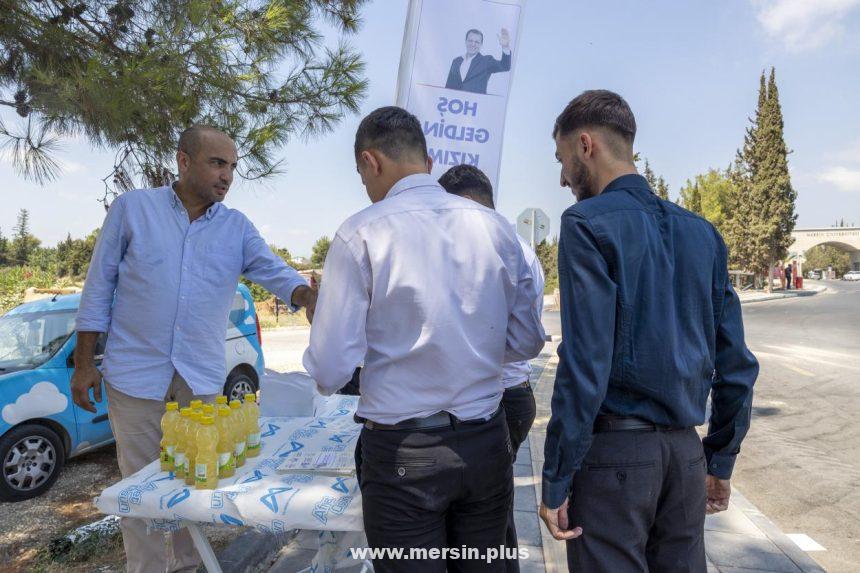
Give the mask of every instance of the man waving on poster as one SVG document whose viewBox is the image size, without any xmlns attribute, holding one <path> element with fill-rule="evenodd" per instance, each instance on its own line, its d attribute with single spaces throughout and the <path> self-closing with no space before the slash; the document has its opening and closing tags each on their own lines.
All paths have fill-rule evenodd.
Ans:
<svg viewBox="0 0 860 573">
<path fill-rule="evenodd" d="M 511 69 L 510 33 L 506 28 L 502 28 L 498 36 L 499 42 L 502 49 L 502 56 L 499 61 L 490 55 L 484 55 L 480 53 L 483 42 L 483 33 L 476 29 L 470 29 L 466 34 L 465 40 L 466 50 L 465 56 L 457 56 L 452 62 L 445 87 L 447 88 L 475 93 L 486 94 L 488 81 L 493 73 L 506 72 Z"/>
</svg>

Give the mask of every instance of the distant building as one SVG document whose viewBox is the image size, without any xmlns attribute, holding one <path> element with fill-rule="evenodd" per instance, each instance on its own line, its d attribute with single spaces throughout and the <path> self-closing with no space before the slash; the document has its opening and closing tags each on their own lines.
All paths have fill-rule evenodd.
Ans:
<svg viewBox="0 0 860 573">
<path fill-rule="evenodd" d="M 308 264 L 311 262 L 308 258 L 300 256 L 292 257 L 292 261 L 297 264 Z"/>
</svg>

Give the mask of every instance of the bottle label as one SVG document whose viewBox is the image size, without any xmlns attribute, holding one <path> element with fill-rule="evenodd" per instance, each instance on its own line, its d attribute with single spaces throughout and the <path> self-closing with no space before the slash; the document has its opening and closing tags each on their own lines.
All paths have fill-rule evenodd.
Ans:
<svg viewBox="0 0 860 573">
<path fill-rule="evenodd" d="M 261 433 L 259 432 L 249 434 L 248 439 L 248 450 L 254 450 L 259 449 L 261 444 Z"/>
<path fill-rule="evenodd" d="M 236 442 L 235 447 L 235 456 L 238 457 L 242 456 L 244 453 L 245 447 L 245 443 L 246 442 L 242 441 L 240 442 Z"/>
<path fill-rule="evenodd" d="M 230 451 L 225 453 L 218 453 L 218 459 L 219 473 L 223 473 L 230 470 L 234 467 L 234 462 L 233 455 Z"/>
<path fill-rule="evenodd" d="M 205 483 L 207 480 L 207 475 L 208 465 L 206 464 L 197 463 L 195 466 L 195 481 L 198 483 Z"/>
<path fill-rule="evenodd" d="M 174 468 L 178 470 L 180 468 L 184 469 L 185 463 L 185 452 L 175 452 L 174 461 Z"/>
<path fill-rule="evenodd" d="M 186 475 L 189 475 L 191 467 L 190 461 L 187 455 L 184 459 L 184 464 L 183 464 Z"/>
</svg>

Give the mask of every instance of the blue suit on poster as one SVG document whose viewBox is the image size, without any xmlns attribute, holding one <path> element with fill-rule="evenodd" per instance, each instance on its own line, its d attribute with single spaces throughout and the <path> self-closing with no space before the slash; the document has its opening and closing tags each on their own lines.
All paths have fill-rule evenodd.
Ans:
<svg viewBox="0 0 860 573">
<path fill-rule="evenodd" d="M 465 57 L 459 56 L 452 61 L 445 88 L 482 94 L 486 94 L 488 82 L 492 74 L 509 71 L 511 67 L 511 54 L 502 54 L 500 61 L 491 56 L 478 53 L 473 57 L 465 78 L 461 78 L 460 69 Z"/>
</svg>

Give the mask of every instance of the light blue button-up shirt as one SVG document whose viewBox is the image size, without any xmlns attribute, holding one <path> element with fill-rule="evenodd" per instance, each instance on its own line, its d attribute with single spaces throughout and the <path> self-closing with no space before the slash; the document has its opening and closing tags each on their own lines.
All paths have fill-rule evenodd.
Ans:
<svg viewBox="0 0 860 573">
<path fill-rule="evenodd" d="M 294 289 L 307 283 L 299 274 L 274 254 L 250 221 L 240 212 L 215 203 L 200 217 L 191 223 L 183 204 L 170 186 L 155 189 L 131 191 L 118 197 L 111 206 L 99 236 L 87 276 L 76 324 L 78 332 L 109 332 L 103 367 L 103 376 L 117 390 L 138 398 L 163 400 L 175 370 L 186 380 L 195 394 L 219 394 L 225 382 L 225 342 L 227 317 L 239 277 L 243 275 L 287 301 L 291 300 Z"/>
</svg>

